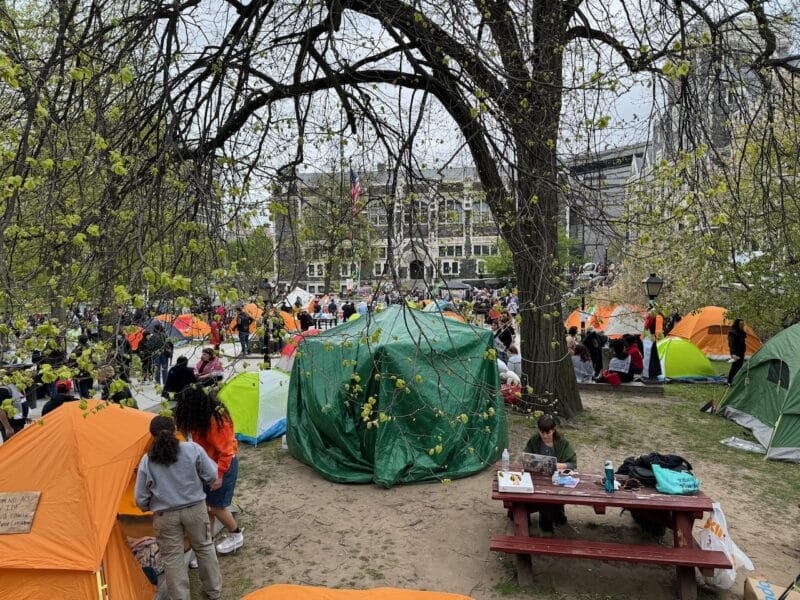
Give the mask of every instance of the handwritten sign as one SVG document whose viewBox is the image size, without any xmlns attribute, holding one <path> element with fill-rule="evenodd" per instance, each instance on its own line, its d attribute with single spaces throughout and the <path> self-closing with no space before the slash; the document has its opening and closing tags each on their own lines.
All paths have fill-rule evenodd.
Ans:
<svg viewBox="0 0 800 600">
<path fill-rule="evenodd" d="M 38 504 L 41 492 L 22 492 L 0 493 L 0 534 L 10 534 L 29 533 L 31 529 L 32 524 Z"/>
</svg>

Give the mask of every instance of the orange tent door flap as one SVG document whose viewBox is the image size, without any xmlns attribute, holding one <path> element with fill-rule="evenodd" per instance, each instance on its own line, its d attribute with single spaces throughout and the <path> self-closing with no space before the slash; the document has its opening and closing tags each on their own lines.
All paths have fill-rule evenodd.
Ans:
<svg viewBox="0 0 800 600">
<path fill-rule="evenodd" d="M 242 600 L 471 600 L 471 598 L 462 595 L 440 592 L 421 591 L 392 588 L 379 588 L 363 590 L 348 590 L 294 585 L 280 584 L 266 587 L 244 596 Z"/>
</svg>

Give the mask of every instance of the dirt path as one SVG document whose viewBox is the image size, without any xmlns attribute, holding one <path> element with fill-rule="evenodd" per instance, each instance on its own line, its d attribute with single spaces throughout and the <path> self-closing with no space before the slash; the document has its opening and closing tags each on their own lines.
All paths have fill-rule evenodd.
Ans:
<svg viewBox="0 0 800 600">
<path fill-rule="evenodd" d="M 505 532 L 508 520 L 500 503 L 489 499 L 490 471 L 448 484 L 426 484 L 385 489 L 370 485 L 344 485 L 328 482 L 306 466 L 292 459 L 276 440 L 258 448 L 242 447 L 240 481 L 235 502 L 243 509 L 239 524 L 245 527 L 246 546 L 236 555 L 220 557 L 226 586 L 225 597 L 232 599 L 271 583 L 290 583 L 352 588 L 387 586 L 457 592 L 478 600 L 548 598 L 671 600 L 674 595 L 674 570 L 661 567 L 542 558 L 536 560 L 537 578 L 533 590 L 518 589 L 512 559 L 487 551 L 490 535 Z M 776 582 L 786 582 L 800 567 L 800 514 L 796 501 L 782 514 L 763 514 L 739 488 L 740 482 L 718 474 L 713 464 L 694 459 L 695 472 L 701 475 L 705 492 L 723 503 L 733 537 L 755 562 L 758 572 Z M 627 514 L 595 515 L 590 508 L 567 507 L 571 526 L 556 535 L 648 542 Z M 624 449 L 612 449 L 602 444 L 578 444 L 577 451 L 584 470 L 600 470 L 604 458 L 622 459 Z M 611 403 L 600 395 L 584 394 L 584 404 L 592 412 L 624 410 L 623 405 Z M 516 423 L 510 430 L 510 448 L 520 451 L 530 431 Z M 707 593 L 706 598 L 740 598 L 743 582 L 741 573 L 733 593 Z M 660 438 L 662 452 L 680 452 L 680 440 Z M 651 431 L 637 432 L 645 439 L 659 439 L 655 423 Z M 757 479 L 750 485 L 769 485 L 768 477 Z"/>
</svg>

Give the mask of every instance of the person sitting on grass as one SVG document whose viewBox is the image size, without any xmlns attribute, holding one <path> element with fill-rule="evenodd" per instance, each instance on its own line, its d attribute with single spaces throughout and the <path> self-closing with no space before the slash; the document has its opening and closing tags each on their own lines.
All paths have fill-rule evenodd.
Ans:
<svg viewBox="0 0 800 600">
<path fill-rule="evenodd" d="M 612 353 L 612 357 L 609 362 L 608 369 L 602 372 L 596 381 L 614 385 L 618 385 L 623 382 L 627 383 L 633 381 L 633 375 L 631 371 L 631 357 L 628 353 L 625 344 L 622 340 L 614 340 L 611 345 Z"/>
<path fill-rule="evenodd" d="M 579 343 L 575 345 L 574 352 L 571 357 L 576 379 L 578 383 L 593 383 L 594 369 L 591 356 L 587 347 Z"/>
<path fill-rule="evenodd" d="M 634 376 L 643 374 L 643 356 L 640 347 L 641 340 L 638 335 L 625 334 L 622 339 L 626 345 L 628 354 L 631 360 L 630 367 L 630 373 Z"/>
<path fill-rule="evenodd" d="M 557 469 L 577 469 L 577 455 L 568 440 L 557 431 L 555 421 L 552 415 L 542 414 L 537 423 L 538 431 L 530 437 L 523 452 L 555 457 L 557 462 Z M 543 533 L 552 534 L 555 526 L 565 525 L 567 521 L 563 505 L 531 505 L 529 512 L 539 511 L 539 528 Z"/>
</svg>

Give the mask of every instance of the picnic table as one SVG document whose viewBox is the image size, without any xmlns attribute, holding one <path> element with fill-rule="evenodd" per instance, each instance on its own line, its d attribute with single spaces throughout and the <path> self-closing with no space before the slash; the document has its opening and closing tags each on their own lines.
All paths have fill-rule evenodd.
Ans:
<svg viewBox="0 0 800 600">
<path fill-rule="evenodd" d="M 731 568 L 731 564 L 723 552 L 701 550 L 692 537 L 693 522 L 712 510 L 712 500 L 701 492 L 691 496 L 669 495 L 659 493 L 653 488 L 642 487 L 636 490 L 623 490 L 607 493 L 602 485 L 603 475 L 579 474 L 580 481 L 574 489 L 554 485 L 549 477 L 533 474 L 534 493 L 511 493 L 498 491 L 497 477 L 492 470 L 492 499 L 502 501 L 513 517 L 514 535 L 493 535 L 490 542 L 490 550 L 515 554 L 520 585 L 530 585 L 532 581 L 531 556 L 536 554 L 607 561 L 659 564 L 676 567 L 680 600 L 696 600 L 697 594 L 695 567 L 710 575 L 715 568 Z M 589 540 L 530 537 L 528 512 L 529 506 L 542 504 L 591 506 L 596 514 L 603 515 L 609 507 L 645 511 L 673 530 L 673 547 L 656 545 L 601 542 Z M 520 465 L 512 465 L 511 470 L 522 470 Z"/>
</svg>

